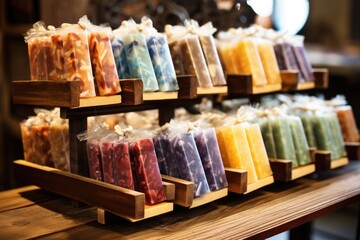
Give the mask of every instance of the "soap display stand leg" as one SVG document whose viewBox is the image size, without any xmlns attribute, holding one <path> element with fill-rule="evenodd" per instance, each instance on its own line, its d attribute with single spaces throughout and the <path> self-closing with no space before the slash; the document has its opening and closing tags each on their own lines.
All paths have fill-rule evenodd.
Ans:
<svg viewBox="0 0 360 240">
<path fill-rule="evenodd" d="M 331 160 L 331 153 L 328 151 L 317 150 L 315 153 L 315 161 L 316 171 L 325 171 L 338 168 L 346 165 L 349 163 L 349 159 L 347 157 L 343 157 L 338 159 Z"/>
<path fill-rule="evenodd" d="M 360 142 L 345 142 L 345 146 L 348 158 L 351 160 L 360 160 Z"/>
</svg>

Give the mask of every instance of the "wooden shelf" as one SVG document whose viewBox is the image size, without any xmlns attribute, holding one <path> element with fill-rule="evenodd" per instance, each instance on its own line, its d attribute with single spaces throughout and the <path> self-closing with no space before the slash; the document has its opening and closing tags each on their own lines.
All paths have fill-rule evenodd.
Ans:
<svg viewBox="0 0 360 240">
<path fill-rule="evenodd" d="M 345 142 L 345 146 L 348 158 L 351 160 L 360 160 L 360 142 Z"/>
<path fill-rule="evenodd" d="M 198 96 L 201 95 L 223 94 L 227 94 L 228 93 L 228 89 L 227 86 L 214 86 L 210 88 L 202 88 L 198 87 L 197 90 L 197 94 Z"/>
<path fill-rule="evenodd" d="M 71 173 L 65 172 L 52 168 L 32 163 L 22 160 L 18 160 L 14 162 L 15 166 L 15 172 L 17 179 L 28 183 L 33 184 L 50 191 L 61 195 L 102 209 L 129 220 L 133 222 L 156 216 L 173 210 L 173 203 L 167 202 L 150 206 L 145 205 L 145 197 L 143 193 L 131 190 Z M 174 193 L 174 186 L 168 184 L 164 189 Z"/>
<path fill-rule="evenodd" d="M 250 75 L 243 75 L 229 74 L 227 76 L 228 94 L 232 94 L 237 95 L 237 94 L 252 95 L 267 93 L 276 92 L 280 91 L 282 88 L 281 83 L 277 84 L 268 84 L 261 86 L 253 86 L 252 76 Z"/>
<path fill-rule="evenodd" d="M 247 189 L 245 193 L 243 194 L 247 194 L 254 191 L 264 187 L 273 183 L 274 183 L 274 178 L 273 176 L 269 176 L 262 179 L 259 179 L 258 181 L 247 185 Z"/>
<path fill-rule="evenodd" d="M 292 161 L 290 160 L 276 159 L 270 159 L 270 163 L 275 181 L 289 182 L 290 181 L 297 179 L 315 172 L 315 164 L 313 163 L 301 166 L 296 167 L 292 168 Z"/>
<path fill-rule="evenodd" d="M 194 185 L 192 182 L 181 179 L 163 175 L 162 177 L 164 181 L 169 182 L 175 184 L 175 196 L 174 203 L 181 206 L 188 208 L 193 208 L 207 204 L 216 200 L 224 197 L 228 195 L 228 190 L 227 188 L 221 189 L 217 191 L 213 191 L 196 198 L 194 198 Z"/>
<path fill-rule="evenodd" d="M 315 153 L 315 163 L 316 171 L 325 171 L 335 169 L 346 165 L 349 163 L 349 159 L 346 157 L 341 158 L 337 159 L 331 160 L 331 153 L 328 151 L 323 151 L 317 150 Z"/>
<path fill-rule="evenodd" d="M 299 72 L 296 70 L 281 70 L 280 73 L 282 80 L 282 90 L 286 92 L 289 91 L 298 91 L 314 89 L 324 89 L 328 88 L 329 80 L 329 74 L 327 69 L 318 68 L 314 68 L 313 71 L 315 77 L 315 81 L 313 82 L 299 82 Z"/>
</svg>

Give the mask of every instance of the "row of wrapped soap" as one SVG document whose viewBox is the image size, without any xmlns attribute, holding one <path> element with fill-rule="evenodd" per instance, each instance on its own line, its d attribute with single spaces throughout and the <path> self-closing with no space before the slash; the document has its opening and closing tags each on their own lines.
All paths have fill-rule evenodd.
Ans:
<svg viewBox="0 0 360 240">
<path fill-rule="evenodd" d="M 45 121 L 40 117 L 32 117 L 20 124 L 23 148 L 24 158 L 27 161 L 56 168 L 65 171 L 69 171 L 69 130 L 67 121 L 59 118 L 53 119 L 50 121 Z"/>
<path fill-rule="evenodd" d="M 222 32 L 218 36 L 218 47 L 226 72 L 230 74 L 237 74 L 252 75 L 254 86 L 260 86 L 266 84 L 281 83 L 280 70 L 295 70 L 299 72 L 299 82 L 310 81 L 314 81 L 314 76 L 312 68 L 301 38 L 295 42 L 288 41 L 285 39 L 274 41 L 261 36 L 259 36 L 243 33 L 247 31 L 242 29 L 236 30 L 232 29 L 227 33 Z"/>
</svg>

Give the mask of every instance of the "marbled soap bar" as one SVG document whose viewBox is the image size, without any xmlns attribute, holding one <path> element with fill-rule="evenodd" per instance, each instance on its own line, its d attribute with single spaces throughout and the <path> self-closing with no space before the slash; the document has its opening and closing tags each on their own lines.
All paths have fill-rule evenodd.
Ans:
<svg viewBox="0 0 360 240">
<path fill-rule="evenodd" d="M 336 152 L 337 153 L 334 159 L 340 158 L 346 156 L 345 144 L 344 143 L 343 139 L 339 122 L 337 117 L 336 114 L 332 113 L 328 115 L 328 116 L 330 127 L 331 134 L 334 141 Z"/>
<path fill-rule="evenodd" d="M 306 52 L 305 47 L 302 45 L 293 45 L 292 48 L 298 64 L 300 70 L 304 78 L 304 80 L 308 82 L 315 81 L 315 78 L 311 64 Z"/>
<path fill-rule="evenodd" d="M 188 36 L 178 41 L 179 47 L 184 63 L 184 69 L 186 74 L 196 75 L 198 80 L 198 87 L 208 88 L 213 86 L 211 80 L 211 79 L 204 57 L 199 40 L 197 36 Z"/>
<path fill-rule="evenodd" d="M 296 157 L 299 164 L 299 166 L 305 165 L 311 163 L 311 158 L 307 141 L 304 129 L 300 118 L 295 116 L 291 116 L 289 120 L 290 120 L 290 126 L 292 137 L 294 144 Z"/>
<path fill-rule="evenodd" d="M 265 73 L 266 78 L 268 83 L 270 84 L 281 83 L 281 79 L 279 67 L 276 58 L 272 42 L 268 40 L 262 39 L 258 41 L 257 40 L 257 45 L 261 60 Z"/>
<path fill-rule="evenodd" d="M 194 133 L 196 145 L 198 149 L 200 157 L 202 162 L 209 186 L 211 191 L 215 191 L 223 188 L 227 186 L 227 181 L 222 160 L 214 128 L 210 128 L 203 130 L 199 130 Z"/>
<path fill-rule="evenodd" d="M 112 50 L 110 39 L 108 34 L 104 32 L 90 32 L 88 37 L 92 67 L 97 85 L 98 92 L 101 96 L 108 95 L 113 95 L 121 91 L 118 74 L 117 73 L 115 62 Z"/>
<path fill-rule="evenodd" d="M 356 123 L 353 111 L 351 106 L 342 106 L 336 108 L 336 113 L 340 124 L 343 137 L 344 141 L 347 142 L 358 142 L 360 141 L 360 137 L 358 129 Z"/>
<path fill-rule="evenodd" d="M 169 47 L 172 59 L 174 66 L 176 74 L 177 75 L 184 75 L 186 74 L 185 70 L 184 61 L 183 57 L 181 53 L 179 44 L 176 42 L 171 42 L 173 43 L 169 43 Z"/>
<path fill-rule="evenodd" d="M 65 65 L 64 67 L 65 62 L 64 51 L 63 40 L 60 34 L 56 33 L 55 33 L 51 35 L 51 44 L 53 55 L 53 62 L 56 70 L 57 80 L 66 80 Z"/>
<path fill-rule="evenodd" d="M 313 121 L 314 117 L 313 115 L 303 114 L 302 116 L 301 114 L 301 119 L 306 136 L 309 147 L 316 148 L 317 148 L 317 142 L 315 132 L 314 128 L 313 130 L 314 125 Z"/>
<path fill-rule="evenodd" d="M 206 61 L 209 72 L 211 77 L 212 83 L 215 86 L 225 85 L 226 83 L 225 77 L 224 74 L 219 57 L 216 47 L 214 39 L 212 35 L 208 36 L 199 36 L 200 41 L 201 45 Z"/>
<path fill-rule="evenodd" d="M 257 48 L 257 44 L 253 38 L 245 38 L 238 41 L 236 48 L 238 63 L 240 72 L 238 73 L 245 75 L 252 75 L 252 79 L 254 86 L 261 86 L 267 84 L 267 81 L 264 70 L 261 60 L 259 52 Z"/>
<path fill-rule="evenodd" d="M 114 154 L 113 141 L 110 141 L 105 138 L 106 139 L 101 139 L 99 143 L 101 155 L 102 168 L 103 172 L 103 181 L 111 184 L 115 184 L 116 182 L 114 171 L 115 167 L 114 166 Z"/>
<path fill-rule="evenodd" d="M 46 80 L 58 80 L 58 78 L 57 71 L 55 63 L 55 58 L 52 44 L 51 37 L 47 36 L 48 37 L 43 38 L 42 44 L 45 57 L 45 64 L 41 67 L 45 68 L 46 76 Z"/>
<path fill-rule="evenodd" d="M 142 139 L 131 144 L 132 157 L 133 165 L 134 169 L 133 170 L 137 179 L 135 189 L 145 194 L 146 204 L 152 205 L 166 200 L 166 197 L 162 182 L 161 176 L 156 157 L 154 146 L 152 139 Z"/>
<path fill-rule="evenodd" d="M 179 136 L 176 136 L 171 139 L 172 148 L 177 160 L 180 177 L 185 180 L 190 181 L 194 183 L 194 196 L 197 197 L 204 195 L 206 193 L 210 192 L 210 190 L 203 167 L 201 161 L 197 147 L 192 133 L 186 133 Z"/>
<path fill-rule="evenodd" d="M 152 35 L 147 37 L 146 42 L 147 40 L 147 45 L 155 73 L 160 90 L 161 91 L 174 91 L 179 89 L 176 77 L 176 74 L 172 60 L 168 44 L 165 35 L 158 33 Z"/>
<path fill-rule="evenodd" d="M 246 136 L 248 141 L 251 154 L 254 164 L 256 172 L 258 179 L 262 179 L 264 178 L 272 175 L 272 172 L 267 154 L 263 140 L 260 129 L 259 124 L 252 124 L 250 125 L 245 127 Z"/>
<path fill-rule="evenodd" d="M 299 82 L 304 82 L 305 80 L 302 71 L 301 71 L 294 53 L 292 47 L 292 45 L 288 43 L 278 43 L 274 45 L 274 48 L 278 64 L 280 70 L 295 70 L 299 71 Z"/>
<path fill-rule="evenodd" d="M 276 147 L 274 139 L 272 127 L 270 122 L 269 119 L 265 118 L 260 120 L 260 127 L 266 150 L 269 158 L 275 159 L 277 158 L 276 151 Z"/>
<path fill-rule="evenodd" d="M 326 150 L 331 152 L 331 157 L 332 159 L 336 159 L 338 154 L 336 149 L 335 144 L 330 128 L 330 124 L 329 120 L 327 116 L 323 114 L 317 114 L 313 119 L 313 127 L 315 134 L 316 138 L 317 146 L 319 150 Z"/>
<path fill-rule="evenodd" d="M 151 60 L 144 35 L 139 33 L 130 33 L 132 34 L 127 34 L 123 36 L 123 40 L 125 45 L 125 51 L 131 79 L 132 78 L 141 78 L 143 82 L 144 86 L 144 92 L 151 92 L 159 90 L 159 88 L 154 70 L 152 64 Z"/>
<path fill-rule="evenodd" d="M 238 125 L 221 127 L 216 129 L 216 133 L 223 162 L 225 167 L 247 170 L 248 174 L 248 184 L 258 181 L 254 164 L 252 158 L 244 127 L 240 124 L 236 124 Z"/>
<path fill-rule="evenodd" d="M 63 171 L 69 171 L 70 162 L 69 137 L 69 127 L 68 122 L 64 119 L 55 119 L 57 120 L 53 120 L 50 124 L 49 133 L 49 137 L 51 149 L 51 153 L 54 163 L 55 168 L 59 169 Z"/>
<path fill-rule="evenodd" d="M 165 175 L 167 175 L 178 178 L 180 177 L 177 164 L 177 161 L 174 154 L 172 149 L 171 146 L 170 140 L 167 135 L 163 134 L 158 135 L 160 136 L 156 136 L 153 140 L 156 154 L 159 166 L 160 172 Z"/>
<path fill-rule="evenodd" d="M 296 155 L 294 143 L 292 139 L 291 130 L 289 120 L 287 117 L 278 117 L 276 118 L 271 120 L 272 127 L 273 131 L 274 140 L 276 144 L 276 154 L 278 159 L 281 159 L 292 160 L 292 167 L 297 167 L 299 164 L 297 160 Z"/>
<path fill-rule="evenodd" d="M 115 181 L 116 185 L 126 188 L 134 190 L 134 183 L 132 173 L 132 169 L 129 150 L 129 146 L 128 142 L 114 141 L 113 145 L 114 163 L 114 171 Z"/>
<path fill-rule="evenodd" d="M 65 29 L 61 36 L 61 38 L 63 45 L 65 60 L 64 66 L 66 77 L 66 79 L 71 81 L 76 80 L 81 80 L 80 89 L 80 97 L 92 97 L 96 96 L 95 90 L 95 86 L 92 71 L 90 58 L 88 41 L 86 33 L 82 30 L 78 29 L 73 30 L 71 29 Z"/>
<path fill-rule="evenodd" d="M 87 149 L 87 153 L 89 169 L 90 177 L 96 180 L 103 181 L 103 174 L 101 157 L 101 153 L 99 145 L 99 141 L 96 139 L 89 139 L 86 144 Z"/>
<path fill-rule="evenodd" d="M 118 75 L 120 79 L 125 79 L 130 78 L 130 74 L 125 51 L 125 45 L 123 41 L 120 37 L 115 36 L 111 43 L 116 66 Z"/>
</svg>

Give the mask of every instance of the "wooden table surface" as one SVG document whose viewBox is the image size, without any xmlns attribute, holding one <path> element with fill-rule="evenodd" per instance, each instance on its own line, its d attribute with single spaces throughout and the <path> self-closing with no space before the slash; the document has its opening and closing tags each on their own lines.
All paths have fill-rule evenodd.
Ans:
<svg viewBox="0 0 360 240">
<path fill-rule="evenodd" d="M 242 239 L 250 238 L 262 239 L 303 224 L 329 212 L 333 211 L 353 202 L 360 200 L 360 161 L 352 161 L 349 165 L 342 168 L 296 180 L 296 181 L 284 184 L 274 184 L 246 195 L 230 195 L 225 198 L 201 207 L 189 209 L 178 207 L 171 213 L 135 223 L 131 223 L 121 219 L 107 226 L 96 223 L 96 209 L 89 207 L 77 208 L 73 207 L 70 200 L 40 189 L 35 186 L 29 186 L 7 191 L 0 192 L 0 239 L 25 239 L 29 238 L 46 239 L 166 239 Z"/>
</svg>

